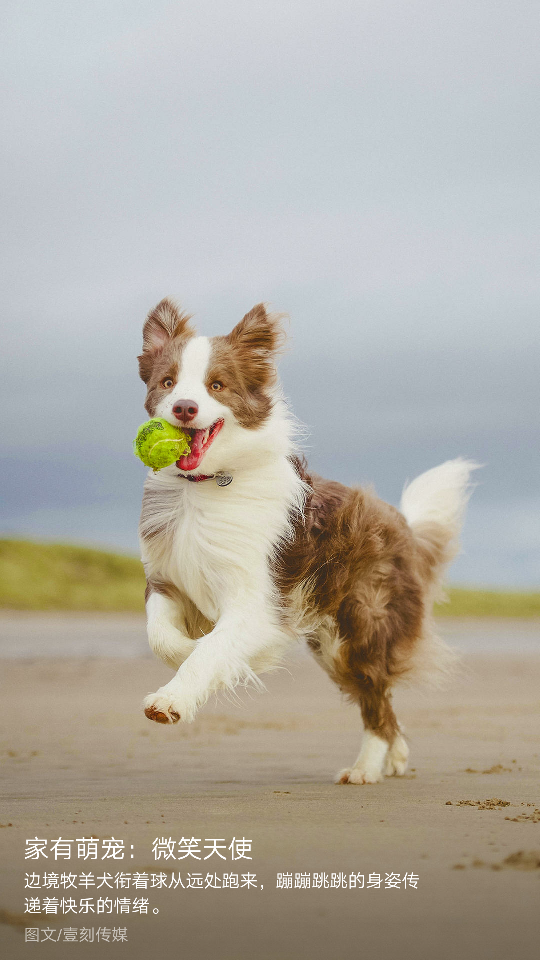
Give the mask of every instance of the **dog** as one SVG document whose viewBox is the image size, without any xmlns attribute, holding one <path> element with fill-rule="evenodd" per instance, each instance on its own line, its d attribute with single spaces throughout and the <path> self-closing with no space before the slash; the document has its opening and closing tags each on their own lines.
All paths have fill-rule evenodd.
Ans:
<svg viewBox="0 0 540 960">
<path fill-rule="evenodd" d="M 426 472 L 405 488 L 400 511 L 382 501 L 373 492 L 322 478 L 310 472 L 295 443 L 296 423 L 281 392 L 275 364 L 284 341 L 282 318 L 259 303 L 226 336 L 198 337 L 188 316 L 170 299 L 164 299 L 147 315 L 138 369 L 147 389 L 145 406 L 150 417 L 160 417 L 190 434 L 190 451 L 174 464 L 146 477 L 140 526 L 141 551 L 147 580 L 146 603 L 149 645 L 158 657 L 177 671 L 173 679 L 143 701 L 146 717 L 159 723 L 190 722 L 212 693 L 247 684 L 264 687 L 258 675 L 278 665 L 290 644 L 303 638 L 317 661 L 346 696 L 360 708 L 364 731 L 360 752 L 353 766 L 339 772 L 338 783 L 369 784 L 406 771 L 409 749 L 391 704 L 392 687 L 400 680 L 443 669 L 450 652 L 434 633 L 431 611 L 448 565 L 458 551 L 458 537 L 469 493 L 472 462 L 456 458 Z"/>
</svg>

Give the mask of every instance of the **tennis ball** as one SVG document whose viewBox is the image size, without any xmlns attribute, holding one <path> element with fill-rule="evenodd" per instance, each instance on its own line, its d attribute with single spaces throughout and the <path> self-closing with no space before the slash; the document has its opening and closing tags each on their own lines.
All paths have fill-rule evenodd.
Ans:
<svg viewBox="0 0 540 960">
<path fill-rule="evenodd" d="M 134 454 L 147 466 L 157 471 L 175 462 L 190 450 L 189 436 L 182 430 L 170 424 L 162 418 L 154 418 L 141 425 L 133 444 Z"/>
</svg>

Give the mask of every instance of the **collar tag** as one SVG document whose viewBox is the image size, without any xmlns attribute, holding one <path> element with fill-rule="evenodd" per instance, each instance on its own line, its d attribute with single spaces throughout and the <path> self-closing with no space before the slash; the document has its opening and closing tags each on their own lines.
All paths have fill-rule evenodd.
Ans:
<svg viewBox="0 0 540 960">
<path fill-rule="evenodd" d="M 225 474 L 216 474 L 215 478 L 218 486 L 223 487 L 227 486 L 232 482 L 233 478 L 231 475 Z"/>
</svg>

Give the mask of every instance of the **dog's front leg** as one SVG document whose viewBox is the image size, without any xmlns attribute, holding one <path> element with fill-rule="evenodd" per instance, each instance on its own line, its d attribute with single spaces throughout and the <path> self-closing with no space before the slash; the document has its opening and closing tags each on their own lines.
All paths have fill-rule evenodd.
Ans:
<svg viewBox="0 0 540 960">
<path fill-rule="evenodd" d="M 190 638 L 177 625 L 183 623 L 182 610 L 178 600 L 174 600 L 149 586 L 146 602 L 148 642 L 153 652 L 169 666 L 177 669 L 193 651 L 196 646 L 196 641 Z"/>
<path fill-rule="evenodd" d="M 143 704 L 147 718 L 163 723 L 174 723 L 181 719 L 189 723 L 211 694 L 221 688 L 233 689 L 237 684 L 252 682 L 259 686 L 263 686 L 250 665 L 251 661 L 276 661 L 282 652 L 287 639 L 278 625 L 276 616 L 270 605 L 252 596 L 228 605 L 211 632 L 197 641 L 194 651 L 182 665 L 174 678 L 155 693 L 147 696 Z"/>
</svg>

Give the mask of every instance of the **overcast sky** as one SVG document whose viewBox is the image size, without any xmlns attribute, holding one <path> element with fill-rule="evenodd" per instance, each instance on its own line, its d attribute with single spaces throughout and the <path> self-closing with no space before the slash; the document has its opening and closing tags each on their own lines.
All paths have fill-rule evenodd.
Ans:
<svg viewBox="0 0 540 960">
<path fill-rule="evenodd" d="M 539 2 L 459 0 L 349 0 L 238 2 L 127 0 L 8 3 L 0 70 L 8 93 L 2 98 L 3 270 L 2 398 L 4 414 L 2 531 L 30 536 L 95 543 L 134 550 L 144 469 L 131 454 L 131 439 L 145 415 L 135 362 L 145 313 L 164 295 L 174 294 L 194 314 L 202 333 L 227 332 L 254 303 L 264 299 L 290 315 L 291 348 L 282 365 L 283 383 L 296 413 L 310 427 L 309 458 L 318 471 L 346 482 L 373 481 L 381 495 L 396 503 L 405 479 L 460 453 L 485 463 L 471 505 L 463 555 L 453 569 L 455 582 L 537 586 L 540 579 L 539 309 L 540 295 Z"/>
</svg>

